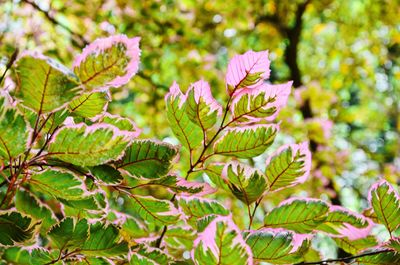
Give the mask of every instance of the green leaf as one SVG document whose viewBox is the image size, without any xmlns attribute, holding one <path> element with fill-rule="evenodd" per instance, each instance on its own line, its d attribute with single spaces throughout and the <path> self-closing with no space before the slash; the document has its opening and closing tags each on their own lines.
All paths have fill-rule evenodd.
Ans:
<svg viewBox="0 0 400 265">
<path fill-rule="evenodd" d="M 30 265 L 32 265 L 30 261 L 31 257 L 28 251 L 28 250 L 22 248 L 16 247 L 10 247 L 6 249 L 5 249 L 2 256 L 1 257 L 3 260 L 9 262 L 6 264 Z"/>
<path fill-rule="evenodd" d="M 139 38 L 128 38 L 124 35 L 118 35 L 105 38 L 101 38 L 97 39 L 83 50 L 82 54 L 77 57 L 74 61 L 73 67 L 74 71 L 88 91 L 99 90 L 103 90 L 112 87 L 119 87 L 129 82 L 131 78 L 138 70 L 140 52 L 139 45 Z"/>
<path fill-rule="evenodd" d="M 228 185 L 233 195 L 248 205 L 252 204 L 255 201 L 260 198 L 265 191 L 267 184 L 264 176 L 261 172 L 246 165 L 235 162 L 231 162 L 226 165 L 226 177 L 228 181 Z"/>
<path fill-rule="evenodd" d="M 68 249 L 76 249 L 82 247 L 83 243 L 85 242 L 89 235 L 89 228 L 87 220 L 83 219 L 78 221 L 75 219 L 68 217 L 59 223 L 53 226 L 49 232 L 48 235 L 52 242 L 54 246 L 61 250 Z"/>
<path fill-rule="evenodd" d="M 225 164 L 223 163 L 212 163 L 208 165 L 201 171 L 203 172 L 209 177 L 213 184 L 214 184 L 218 187 L 223 189 L 229 191 L 229 188 L 226 182 L 226 179 L 222 178 L 222 174 L 224 167 L 225 169 Z"/>
<path fill-rule="evenodd" d="M 400 237 L 396 237 L 398 238 L 393 238 L 388 241 L 387 246 L 392 249 L 398 252 L 399 254 L 400 252 Z"/>
<path fill-rule="evenodd" d="M 21 189 L 16 192 L 15 203 L 16 209 L 20 212 L 30 216 L 36 220 L 41 221 L 41 232 L 46 233 L 51 226 L 56 223 L 56 217 L 48 206 L 44 204 L 37 198 L 32 194 L 24 190 Z"/>
<path fill-rule="evenodd" d="M 329 210 L 329 206 L 324 202 L 319 200 L 313 199 L 291 199 L 284 201 L 267 214 L 264 219 L 264 227 L 277 228 L 283 228 L 295 231 L 299 233 L 309 233 L 311 232 L 326 219 L 326 215 Z"/>
<path fill-rule="evenodd" d="M 133 209 L 145 220 L 151 223 L 162 224 L 172 224 L 176 223 L 179 219 L 180 214 L 171 202 L 166 200 L 161 200 L 151 197 L 140 196 L 136 195 L 131 195 L 132 200 L 131 201 Z"/>
<path fill-rule="evenodd" d="M 311 167 L 311 154 L 308 148 L 308 142 L 304 142 L 300 144 L 285 145 L 278 149 L 276 153 L 269 157 L 266 163 L 267 164 L 265 173 L 267 177 L 269 184 L 270 191 L 278 190 L 284 188 L 290 187 L 305 181 L 309 175 Z"/>
<path fill-rule="evenodd" d="M 280 109 L 285 106 L 290 92 L 292 82 L 288 82 L 287 84 L 277 85 L 272 85 L 264 83 L 253 89 L 242 90 L 244 91 L 233 98 L 231 106 L 231 110 L 234 121 L 240 123 L 251 123 L 265 121 L 271 121 L 275 119 Z"/>
<path fill-rule="evenodd" d="M 148 140 L 135 140 L 127 150 L 121 162 L 117 164 L 117 168 L 126 170 L 130 174 L 133 176 L 154 179 L 167 174 L 171 166 L 171 163 L 178 153 L 178 148 L 166 143 Z"/>
<path fill-rule="evenodd" d="M 21 115 L 15 109 L 7 107 L 4 98 L 0 97 L 0 159 L 3 158 L 7 161 L 5 162 L 8 163 L 10 159 L 15 158 L 24 153 L 27 148 L 27 144 L 29 136 L 29 132 L 27 123 Z"/>
<path fill-rule="evenodd" d="M 147 237 L 149 233 L 144 225 L 136 219 L 131 217 L 126 217 L 126 219 L 123 223 L 121 227 L 121 234 L 130 238 L 140 238 Z"/>
<path fill-rule="evenodd" d="M 366 218 L 360 214 L 350 211 L 343 207 L 337 206 L 331 206 L 328 214 L 326 219 L 315 229 L 322 231 L 335 235 L 347 236 L 351 239 L 361 238 L 367 236 L 370 231 L 371 227 L 368 227 L 369 224 Z"/>
<path fill-rule="evenodd" d="M 107 184 L 116 184 L 120 183 L 123 179 L 123 178 L 120 172 L 116 169 L 109 165 L 101 165 L 99 166 L 92 167 L 91 166 L 90 171 L 93 175 L 93 176 Z"/>
<path fill-rule="evenodd" d="M 141 245 L 138 251 L 138 254 L 149 259 L 150 260 L 156 262 L 156 264 L 170 264 L 170 261 L 172 261 L 172 257 L 167 254 L 163 251 L 161 249 L 157 248 L 150 247 L 146 245 Z"/>
<path fill-rule="evenodd" d="M 74 200 L 81 199 L 86 192 L 84 184 L 81 179 L 74 175 L 72 173 L 54 170 L 46 170 L 40 173 L 35 174 L 30 178 L 29 183 L 33 190 L 45 194 L 47 194 L 56 198 L 60 198 L 68 200 Z"/>
<path fill-rule="evenodd" d="M 246 126 L 246 127 L 230 129 L 215 142 L 214 147 L 214 153 L 227 156 L 235 156 L 241 158 L 251 158 L 257 156 L 261 154 L 272 144 L 278 129 L 278 125 L 256 125 L 252 126 Z"/>
<path fill-rule="evenodd" d="M 174 249 L 179 249 L 183 251 L 194 248 L 193 247 L 193 243 L 197 236 L 196 231 L 195 231 L 189 226 L 181 226 L 177 227 L 169 227 L 165 234 L 164 240 L 167 245 L 169 249 L 169 253 L 171 253 L 171 248 Z"/>
<path fill-rule="evenodd" d="M 382 180 L 372 185 L 369 195 L 369 200 L 380 223 L 384 224 L 387 229 L 391 233 L 400 227 L 400 197 L 390 184 L 386 180 Z"/>
<path fill-rule="evenodd" d="M 117 115 L 112 115 L 108 113 L 104 115 L 96 121 L 103 123 L 110 124 L 116 127 L 120 130 L 128 134 L 132 137 L 134 138 L 138 137 L 141 132 L 141 131 L 136 125 L 134 122 L 127 118 L 122 117 Z"/>
<path fill-rule="evenodd" d="M 366 265 L 392 265 L 399 264 L 400 262 L 400 254 L 396 252 L 383 252 L 385 253 L 380 253 L 373 255 L 364 256 L 356 259 L 355 261 L 359 264 Z M 369 251 L 365 253 L 368 253 L 372 251 Z"/>
<path fill-rule="evenodd" d="M 220 116 L 222 112 L 222 108 L 219 104 L 213 97 L 208 83 L 202 80 L 192 84 L 186 94 L 186 98 L 187 98 L 185 111 L 187 115 L 191 121 L 199 126 L 203 132 L 213 127 L 217 121 L 218 116 Z"/>
<path fill-rule="evenodd" d="M 60 109 L 82 92 L 82 88 L 78 85 L 78 81 L 75 75 L 68 69 L 66 67 L 55 61 L 42 55 L 35 54 L 37 55 L 26 55 L 19 59 L 17 67 L 17 77 L 19 80 L 19 88 L 16 97 L 22 101 L 21 104 L 28 107 L 38 113 L 48 113 Z"/>
<path fill-rule="evenodd" d="M 192 257 L 196 264 L 201 265 L 234 265 L 253 264 L 252 259 L 252 254 L 250 249 L 241 236 L 240 231 L 230 218 L 231 217 L 218 217 L 211 222 L 203 232 L 199 234 L 198 238 L 194 241 L 194 249 L 192 253 Z"/>
<path fill-rule="evenodd" d="M 85 118 L 92 118 L 96 116 L 105 112 L 107 108 L 108 104 L 110 100 L 110 95 L 106 92 L 94 92 L 92 93 L 85 93 L 76 99 L 70 102 L 68 108 L 71 114 Z"/>
<path fill-rule="evenodd" d="M 33 249 L 30 255 L 31 257 L 30 261 L 32 265 L 38 265 L 49 264 L 62 265 L 63 263 L 62 261 L 58 261 L 58 257 L 60 256 L 60 251 L 56 250 L 49 251 L 49 250 L 42 248 L 35 248 L 37 249 Z"/>
<path fill-rule="evenodd" d="M 203 133 L 200 127 L 194 124 L 189 118 L 185 110 L 186 106 L 185 97 L 182 93 L 178 85 L 175 82 L 170 88 L 169 92 L 166 96 L 166 102 L 167 116 L 171 129 L 180 142 L 190 151 L 194 150 L 202 143 L 203 139 Z"/>
<path fill-rule="evenodd" d="M 120 239 L 119 230 L 113 225 L 105 225 L 99 222 L 90 226 L 90 237 L 86 241 L 82 247 L 80 252 L 88 256 L 112 257 L 127 254 L 128 250 L 128 246 L 127 242 L 121 242 Z"/>
<path fill-rule="evenodd" d="M 202 197 L 188 196 L 177 196 L 176 199 L 178 202 L 178 204 L 186 216 L 196 218 L 196 219 L 204 217 L 204 216 L 213 214 L 220 215 L 228 215 L 229 211 L 221 204 L 217 201 L 203 198 Z"/>
<path fill-rule="evenodd" d="M 72 164 L 80 166 L 94 166 L 104 164 L 112 160 L 116 160 L 123 155 L 124 151 L 130 143 L 129 137 L 113 126 L 109 125 L 99 124 L 88 126 L 84 124 L 78 124 L 80 125 L 66 126 L 59 130 L 54 136 L 54 140 L 50 143 L 49 150 L 49 156 L 53 157 Z"/>
<path fill-rule="evenodd" d="M 158 265 L 158 263 L 148 258 L 137 253 L 132 253 L 131 257 L 130 258 L 130 265 Z"/>
<path fill-rule="evenodd" d="M 33 236 L 35 225 L 32 225 L 32 218 L 22 216 L 19 212 L 14 212 L 0 211 L 0 245 L 10 246 L 16 243 L 20 243 L 25 241 L 29 239 Z"/>
<path fill-rule="evenodd" d="M 352 240 L 347 237 L 333 237 L 333 239 L 339 247 L 348 253 L 355 255 L 368 248 L 376 246 L 378 244 L 376 238 L 372 236 L 367 236 L 367 237 L 354 240 Z"/>
<path fill-rule="evenodd" d="M 305 235 L 296 234 L 292 232 L 279 229 L 264 229 L 256 231 L 251 231 L 246 237 L 246 242 L 250 247 L 252 251 L 254 260 L 257 260 L 274 264 L 293 264 L 302 261 L 302 257 L 309 245 L 309 236 Z"/>
</svg>

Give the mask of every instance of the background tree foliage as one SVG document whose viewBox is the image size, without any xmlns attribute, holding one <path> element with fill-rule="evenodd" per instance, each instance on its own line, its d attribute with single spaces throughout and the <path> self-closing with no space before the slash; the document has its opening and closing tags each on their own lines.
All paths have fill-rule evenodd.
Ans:
<svg viewBox="0 0 400 265">
<path fill-rule="evenodd" d="M 195 80 L 202 79 L 208 80 L 217 99 L 225 99 L 224 74 L 228 60 L 235 53 L 242 53 L 250 49 L 257 50 L 269 49 L 272 63 L 270 81 L 277 84 L 292 79 L 295 90 L 289 98 L 289 106 L 283 109 L 279 117 L 282 122 L 276 145 L 309 139 L 313 155 L 312 178 L 300 186 L 267 199 L 265 210 L 293 194 L 301 195 L 307 189 L 307 195 L 331 200 L 332 204 L 342 205 L 356 211 L 366 208 L 368 187 L 381 175 L 393 183 L 400 184 L 400 19 L 400 2 L 396 0 L 369 0 L 243 1 L 166 1 L 82 0 L 2 1 L 0 7 L 0 74 L 5 71 L 10 58 L 16 50 L 37 50 L 60 61 L 70 67 L 72 60 L 86 44 L 97 38 L 119 33 L 141 37 L 141 63 L 138 75 L 127 85 L 111 91 L 113 100 L 109 106 L 110 112 L 132 118 L 143 131 L 141 137 L 153 137 L 177 144 L 166 121 L 164 97 L 173 81 L 177 81 L 184 90 Z M 2 86 L 9 90 L 15 85 L 11 80 L 13 72 L 8 70 Z M 265 161 L 265 155 L 249 162 L 261 167 L 261 161 Z M 322 238 L 317 242 L 322 246 L 333 243 Z M 325 250 L 328 257 L 335 256 L 331 251 Z M 376 234 L 387 237 L 381 230 L 377 230 Z M 237 214 L 243 210 L 238 205 Z M 150 193 L 160 191 L 148 189 Z"/>
</svg>

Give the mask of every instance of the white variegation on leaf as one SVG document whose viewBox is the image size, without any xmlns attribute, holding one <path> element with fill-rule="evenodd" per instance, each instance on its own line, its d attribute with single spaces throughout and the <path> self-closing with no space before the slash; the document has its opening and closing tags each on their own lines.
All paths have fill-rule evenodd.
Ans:
<svg viewBox="0 0 400 265">
<path fill-rule="evenodd" d="M 368 199 L 376 215 L 379 222 L 384 225 L 388 230 L 390 234 L 396 230 L 400 227 L 400 199 L 399 195 L 393 187 L 385 180 L 380 180 L 372 186 L 370 190 Z"/>
<path fill-rule="evenodd" d="M 269 183 L 270 192 L 293 186 L 297 184 L 305 182 L 309 175 L 311 167 L 311 153 L 308 148 L 308 142 L 304 142 L 299 144 L 293 144 L 285 145 L 281 147 L 267 159 L 265 173 Z"/>
<path fill-rule="evenodd" d="M 166 104 L 167 116 L 171 129 L 174 134 L 183 145 L 190 151 L 194 150 L 202 143 L 203 139 L 203 133 L 200 127 L 193 123 L 190 119 L 186 112 L 187 103 L 186 102 L 187 99 L 185 95 L 183 95 L 177 83 L 175 81 L 168 92 L 165 97 Z"/>
<path fill-rule="evenodd" d="M 278 125 L 255 125 L 237 128 L 230 129 L 225 132 L 214 144 L 214 153 L 227 156 L 235 156 L 241 158 L 250 158 L 255 157 L 262 154 L 273 142 L 276 135 L 278 131 Z"/>
<path fill-rule="evenodd" d="M 194 243 L 194 248 L 192 252 L 192 258 L 197 265 L 253 265 L 253 258 L 251 250 L 242 237 L 239 228 L 233 222 L 230 216 L 222 217 L 215 218 L 198 237 Z"/>
<path fill-rule="evenodd" d="M 230 61 L 227 68 L 226 79 L 227 91 L 229 95 L 233 95 L 236 92 L 245 87 L 249 88 L 253 88 L 257 86 L 263 82 L 269 77 L 270 69 L 270 62 L 268 58 L 268 51 L 264 51 L 256 52 L 252 51 L 248 51 L 244 54 L 234 56 Z"/>
<path fill-rule="evenodd" d="M 273 85 L 264 83 L 254 88 L 246 88 L 237 93 L 237 94 L 234 98 L 230 107 L 233 119 L 237 123 L 242 124 L 259 122 L 264 121 L 271 121 L 275 119 L 281 108 L 285 106 L 291 89 L 292 82 L 285 83 L 287 84 Z"/>
<path fill-rule="evenodd" d="M 19 86 L 16 93 L 16 97 L 21 100 L 21 104 L 40 114 L 44 113 L 53 112 L 60 109 L 68 104 L 73 99 L 83 92 L 82 87 L 80 87 L 77 77 L 69 69 L 57 62 L 40 54 L 28 53 L 24 53 L 17 63 L 17 77 L 19 81 Z"/>
<path fill-rule="evenodd" d="M 50 143 L 48 152 L 48 156 L 79 166 L 94 166 L 104 164 L 110 161 L 117 160 L 123 155 L 125 150 L 132 141 L 131 137 L 114 126 L 105 124 L 96 124 L 88 126 L 82 123 L 82 124 L 66 126 L 61 129 L 54 135 L 53 139 Z"/>
<path fill-rule="evenodd" d="M 218 102 L 213 98 L 210 88 L 209 84 L 203 80 L 200 80 L 191 85 L 189 89 L 186 93 L 186 97 L 187 101 L 185 111 L 191 121 L 201 127 L 203 131 L 210 129 L 217 121 L 218 116 L 220 116 L 222 112 L 222 108 Z"/>
<path fill-rule="evenodd" d="M 139 43 L 140 37 L 130 38 L 124 35 L 116 35 L 110 37 L 97 39 L 86 47 L 84 48 L 82 53 L 75 60 L 73 64 L 74 71 L 87 91 L 104 91 L 111 87 L 119 87 L 126 84 L 138 70 L 139 66 L 139 60 L 140 54 Z"/>
</svg>

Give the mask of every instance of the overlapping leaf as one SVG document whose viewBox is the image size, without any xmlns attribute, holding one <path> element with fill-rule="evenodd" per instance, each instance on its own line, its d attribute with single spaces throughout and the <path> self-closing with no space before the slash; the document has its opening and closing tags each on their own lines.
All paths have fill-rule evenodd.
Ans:
<svg viewBox="0 0 400 265">
<path fill-rule="evenodd" d="M 347 236 L 350 240 L 354 240 L 366 237 L 369 233 L 372 227 L 369 224 L 369 220 L 360 214 L 350 211 L 343 207 L 339 206 L 330 206 L 330 210 L 326 218 L 321 225 L 318 226 L 317 229 L 334 235 Z"/>
<path fill-rule="evenodd" d="M 122 117 L 117 115 L 114 115 L 106 113 L 101 118 L 96 121 L 102 123 L 110 124 L 116 127 L 120 130 L 127 134 L 131 137 L 135 138 L 138 137 L 141 132 L 141 131 L 136 125 L 134 122 L 127 118 Z"/>
<path fill-rule="evenodd" d="M 400 262 L 400 254 L 396 252 L 385 252 L 373 255 L 368 255 L 361 257 L 357 258 L 356 260 L 359 264 L 368 265 L 377 265 L 375 264 L 384 265 L 390 265 L 399 264 Z M 367 251 L 363 253 L 368 253 Z"/>
<path fill-rule="evenodd" d="M 17 69 L 17 77 L 19 80 L 20 85 L 17 92 L 16 97 L 20 99 L 22 104 L 28 107 L 38 113 L 46 113 L 54 111 L 64 106 L 82 92 L 82 88 L 79 86 L 77 78 L 73 73 L 64 66 L 57 62 L 42 55 L 36 54 L 26 54 L 19 59 Z"/>
<path fill-rule="evenodd" d="M 234 97 L 232 104 L 230 108 L 232 113 L 233 118 L 236 122 L 241 124 L 250 122 L 271 121 L 276 118 L 281 108 L 285 106 L 289 95 L 292 82 L 288 82 L 287 84 L 277 85 L 262 84 L 253 89 L 244 89 Z"/>
<path fill-rule="evenodd" d="M 41 222 L 41 231 L 44 233 L 54 224 L 56 223 L 56 218 L 54 214 L 50 208 L 46 205 L 41 202 L 32 194 L 28 192 L 21 189 L 21 190 L 17 191 L 15 199 L 15 205 L 18 211 L 25 214 L 30 216 L 34 219 Z"/>
<path fill-rule="evenodd" d="M 326 219 L 326 215 L 329 210 L 329 206 L 324 202 L 320 200 L 312 199 L 295 199 L 297 198 L 284 201 L 265 215 L 264 222 L 264 226 L 271 228 L 283 228 L 295 231 L 299 233 L 308 233 L 312 231 Z"/>
<path fill-rule="evenodd" d="M 161 200 L 148 196 L 143 196 L 133 195 L 131 201 L 133 209 L 145 220 L 151 223 L 164 224 L 174 224 L 179 220 L 180 214 L 171 202 L 166 200 Z"/>
<path fill-rule="evenodd" d="M 83 244 L 89 236 L 89 226 L 87 220 L 83 219 L 78 221 L 72 218 L 68 217 L 63 220 L 59 223 L 52 227 L 48 234 L 50 238 L 53 245 L 59 249 L 63 250 L 64 249 L 73 249 L 81 248 Z"/>
<path fill-rule="evenodd" d="M 245 238 L 246 242 L 250 247 L 253 254 L 253 258 L 257 260 L 274 264 L 293 264 L 302 261 L 302 257 L 308 246 L 310 237 L 307 235 L 300 235 L 287 230 L 279 229 L 264 229 L 256 231 L 250 231 Z"/>
<path fill-rule="evenodd" d="M 213 97 L 208 83 L 202 80 L 192 84 L 186 94 L 187 102 L 185 110 L 187 115 L 192 122 L 198 125 L 205 131 L 212 127 L 217 121 L 217 117 L 221 115 L 222 111 L 222 108 L 219 104 Z"/>
<path fill-rule="evenodd" d="M 218 217 L 211 222 L 203 232 L 199 234 L 198 238 L 194 241 L 194 248 L 192 252 L 192 258 L 197 265 L 237 265 L 242 265 L 246 264 L 251 265 L 253 264 L 252 253 L 249 247 L 243 239 L 239 229 L 232 221 L 230 217 Z"/>
<path fill-rule="evenodd" d="M 390 233 L 391 233 L 400 227 L 400 197 L 390 184 L 386 180 L 382 180 L 372 185 L 369 195 L 369 201 L 380 223 L 384 224 Z"/>
<path fill-rule="evenodd" d="M 30 239 L 33 235 L 35 225 L 32 223 L 32 219 L 28 217 L 22 216 L 19 212 L 13 211 L 0 211 L 0 245 L 10 246 L 16 243 L 20 243 Z"/>
<path fill-rule="evenodd" d="M 269 187 L 270 191 L 273 191 L 292 186 L 305 181 L 309 175 L 311 167 L 311 154 L 308 148 L 308 142 L 304 142 L 300 144 L 285 145 L 280 148 L 272 155 L 268 159 L 266 163 L 267 164 L 265 173 L 269 183 Z"/>
<path fill-rule="evenodd" d="M 200 218 L 209 215 L 213 214 L 220 215 L 228 215 L 229 211 L 221 204 L 217 201 L 193 196 L 188 197 L 184 196 L 177 196 L 176 198 L 180 207 L 187 217 L 191 217 Z"/>
<path fill-rule="evenodd" d="M 66 126 L 59 130 L 54 137 L 54 140 L 50 143 L 49 150 L 49 155 L 60 160 L 80 166 L 94 166 L 106 163 L 112 160 L 116 160 L 121 157 L 131 140 L 128 136 L 120 131 L 116 127 L 109 125 L 99 124 L 88 126 L 84 124 Z"/>
<path fill-rule="evenodd" d="M 18 113 L 15 109 L 7 107 L 4 97 L 0 97 L 0 158 L 4 158 L 6 162 L 7 162 L 25 152 L 27 145 L 29 137 L 29 132 L 27 123 L 24 119 L 22 115 Z"/>
<path fill-rule="evenodd" d="M 348 253 L 355 255 L 366 249 L 377 245 L 377 241 L 375 237 L 371 236 L 367 236 L 367 237 L 354 240 L 352 240 L 347 237 L 337 237 L 333 238 L 335 242 L 336 242 L 338 246 Z"/>
<path fill-rule="evenodd" d="M 228 65 L 226 76 L 227 91 L 230 96 L 240 89 L 246 87 L 250 87 L 252 88 L 260 84 L 269 77 L 270 69 L 269 71 L 270 62 L 268 58 L 268 51 L 261 51 L 259 52 L 249 51 L 244 54 L 234 56 L 230 61 Z"/>
<path fill-rule="evenodd" d="M 178 153 L 178 148 L 166 143 L 148 140 L 135 140 L 127 150 L 121 162 L 117 163 L 117 168 L 123 169 L 133 176 L 154 179 L 167 174 L 171 166 L 172 161 Z"/>
<path fill-rule="evenodd" d="M 169 92 L 165 97 L 167 113 L 167 117 L 170 125 L 170 127 L 174 134 L 183 145 L 190 150 L 195 150 L 195 148 L 201 144 L 203 139 L 203 133 L 200 127 L 194 124 L 189 118 L 185 110 L 187 106 L 186 101 L 186 96 L 182 94 L 182 93 L 177 83 L 174 82 L 170 88 Z"/>
<path fill-rule="evenodd" d="M 108 104 L 110 100 L 110 95 L 106 92 L 95 92 L 91 93 L 85 93 L 76 99 L 75 99 L 69 103 L 68 108 L 71 114 L 85 118 L 92 118 L 106 111 Z"/>
<path fill-rule="evenodd" d="M 265 191 L 267 185 L 265 177 L 261 172 L 246 165 L 235 162 L 230 162 L 225 167 L 225 172 L 228 185 L 232 193 L 239 199 L 249 205 L 255 201 L 260 198 Z"/>
<path fill-rule="evenodd" d="M 122 241 L 119 234 L 119 230 L 113 225 L 105 225 L 100 222 L 90 225 L 90 236 L 84 243 L 79 251 L 87 256 L 93 256 L 108 257 L 119 256 L 128 253 L 128 246 L 127 242 Z"/>
<path fill-rule="evenodd" d="M 74 62 L 73 67 L 75 74 L 79 77 L 81 82 L 88 91 L 100 90 L 104 90 L 110 87 L 119 87 L 127 83 L 130 79 L 138 71 L 140 53 L 139 44 L 140 38 L 129 38 L 124 35 L 118 35 L 99 39 L 98 39 L 83 49 L 82 54 L 77 57 Z"/>
<path fill-rule="evenodd" d="M 272 144 L 278 129 L 278 125 L 255 125 L 238 128 L 230 129 L 215 142 L 214 147 L 214 153 L 227 156 L 235 156 L 241 158 L 251 158 L 257 156 L 261 154 Z"/>
</svg>

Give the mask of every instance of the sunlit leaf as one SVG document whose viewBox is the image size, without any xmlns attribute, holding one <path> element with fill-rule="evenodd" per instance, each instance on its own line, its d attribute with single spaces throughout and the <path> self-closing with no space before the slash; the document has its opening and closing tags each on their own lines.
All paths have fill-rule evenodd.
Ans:
<svg viewBox="0 0 400 265">
<path fill-rule="evenodd" d="M 83 219 L 78 221 L 75 219 L 68 217 L 59 223 L 52 227 L 48 234 L 50 238 L 53 245 L 59 249 L 74 249 L 81 248 L 84 242 L 88 239 L 89 235 L 89 226 L 87 220 Z"/>
<path fill-rule="evenodd" d="M 28 141 L 29 137 L 29 132 L 27 123 L 24 119 L 22 115 L 18 113 L 14 108 L 7 107 L 4 97 L 0 97 L 0 159 L 4 158 L 7 163 L 11 159 L 15 158 L 21 154 L 24 153 L 27 148 Z"/>
<path fill-rule="evenodd" d="M 17 74 L 20 84 L 16 96 L 20 99 L 22 104 L 28 107 L 38 113 L 46 113 L 54 111 L 63 107 L 82 92 L 82 88 L 79 86 L 77 78 L 69 69 L 55 61 L 42 55 L 36 54 L 27 54 L 19 59 L 17 67 Z"/>
<path fill-rule="evenodd" d="M 380 223 L 384 224 L 390 233 L 391 233 L 400 227 L 400 197 L 390 184 L 386 180 L 381 180 L 373 185 L 370 190 L 369 195 L 369 201 Z"/>
<path fill-rule="evenodd" d="M 309 233 L 312 231 L 326 219 L 326 215 L 329 210 L 329 206 L 324 202 L 320 200 L 312 199 L 299 199 L 295 198 L 284 201 L 265 215 L 264 222 L 264 227 L 275 228 L 283 228 L 295 231 L 299 233 Z"/>
<path fill-rule="evenodd" d="M 227 130 L 214 144 L 214 153 L 227 156 L 235 156 L 241 158 L 251 158 L 259 155 L 263 153 L 273 142 L 278 129 L 278 125 L 255 125 L 253 126 L 249 126 L 231 129 Z"/>
<path fill-rule="evenodd" d="M 342 248 L 346 252 L 354 255 L 360 253 L 361 251 L 366 249 L 377 245 L 377 241 L 375 237 L 371 236 L 368 236 L 368 237 L 352 240 L 347 237 L 337 237 L 333 238 L 336 243 L 337 243 L 338 247 Z"/>
<path fill-rule="evenodd" d="M 74 72 L 79 78 L 81 82 L 88 91 L 99 90 L 103 90 L 112 87 L 119 87 L 129 82 L 132 76 L 137 72 L 139 64 L 139 58 L 140 54 L 139 43 L 140 38 L 129 38 L 124 35 L 118 35 L 109 37 L 97 39 L 83 50 L 82 54 L 75 58 L 73 65 Z"/>
<path fill-rule="evenodd" d="M 228 182 L 228 185 L 232 193 L 239 199 L 249 205 L 261 197 L 264 192 L 265 192 L 267 185 L 265 177 L 261 172 L 250 167 L 246 165 L 235 162 L 230 163 L 226 164 L 226 178 Z"/>
<path fill-rule="evenodd" d="M 108 104 L 110 100 L 110 95 L 106 92 L 94 92 L 92 93 L 85 93 L 76 99 L 75 99 L 69 103 L 68 108 L 71 114 L 79 116 L 85 118 L 92 118 L 96 116 L 105 112 L 107 108 Z"/>
<path fill-rule="evenodd" d="M 127 135 L 123 133 L 113 126 L 109 125 L 99 124 L 88 126 L 84 124 L 79 124 L 77 125 L 65 126 L 57 132 L 49 147 L 49 154 L 50 156 L 75 165 L 82 166 L 94 166 L 103 164 L 110 161 L 119 159 L 123 154 L 125 149 L 129 144 L 131 140 Z"/>
<path fill-rule="evenodd" d="M 126 151 L 125 155 L 119 164 L 117 164 L 117 168 L 123 169 L 133 176 L 154 179 L 167 174 L 171 166 L 172 161 L 178 153 L 178 148 L 169 144 L 161 142 L 149 140 L 135 140 L 132 144 Z"/>
<path fill-rule="evenodd" d="M 285 145 L 281 147 L 273 154 L 269 157 L 266 163 L 267 164 L 265 173 L 269 183 L 269 187 L 271 191 L 289 187 L 293 186 L 297 184 L 305 181 L 309 175 L 311 167 L 311 154 L 308 148 L 308 142 L 304 142 L 300 144 Z"/>
<path fill-rule="evenodd" d="M 194 248 L 192 252 L 192 258 L 196 264 L 200 265 L 204 264 L 205 265 L 236 265 L 253 264 L 252 257 L 252 253 L 249 247 L 243 239 L 238 228 L 229 217 L 218 217 L 211 222 L 203 232 L 199 234 L 198 238 L 194 241 Z"/>
<path fill-rule="evenodd" d="M 33 236 L 34 228 L 35 227 L 32 223 L 32 218 L 22 216 L 19 212 L 14 212 L 0 211 L 0 245 L 10 246 L 16 243 L 20 243 L 25 241 L 29 239 Z"/>
<path fill-rule="evenodd" d="M 256 52 L 252 51 L 248 51 L 244 54 L 234 56 L 230 61 L 228 65 L 226 76 L 227 91 L 229 95 L 233 94 L 241 88 L 248 87 L 252 88 L 260 84 L 269 77 L 270 69 L 269 71 L 270 62 L 268 58 L 268 51 L 264 51 Z"/>
</svg>

